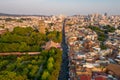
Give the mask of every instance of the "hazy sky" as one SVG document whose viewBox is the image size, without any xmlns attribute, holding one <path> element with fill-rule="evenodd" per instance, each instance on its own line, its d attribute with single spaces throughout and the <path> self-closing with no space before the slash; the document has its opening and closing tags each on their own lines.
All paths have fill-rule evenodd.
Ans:
<svg viewBox="0 0 120 80">
<path fill-rule="evenodd" d="M 0 0 L 0 13 L 4 13 L 21 14 L 33 14 L 48 15 L 52 15 L 63 14 L 67 15 L 82 14 L 99 13 L 103 13 L 107 12 L 109 14 L 120 14 L 120 0 Z"/>
</svg>

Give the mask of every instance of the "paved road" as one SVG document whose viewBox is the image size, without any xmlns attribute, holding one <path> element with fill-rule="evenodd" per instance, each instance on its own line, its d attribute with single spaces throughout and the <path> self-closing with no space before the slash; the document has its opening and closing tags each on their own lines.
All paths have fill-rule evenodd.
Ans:
<svg viewBox="0 0 120 80">
<path fill-rule="evenodd" d="M 58 80 L 68 80 L 69 76 L 69 72 L 68 63 L 69 63 L 68 58 L 68 47 L 66 42 L 65 33 L 65 26 L 66 18 L 63 22 L 62 36 L 62 44 L 61 45 L 63 50 L 62 59 L 61 69 Z"/>
</svg>

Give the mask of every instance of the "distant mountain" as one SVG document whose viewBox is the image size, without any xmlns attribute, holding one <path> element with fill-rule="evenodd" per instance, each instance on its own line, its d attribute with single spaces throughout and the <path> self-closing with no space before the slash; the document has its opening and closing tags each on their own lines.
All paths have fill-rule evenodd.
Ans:
<svg viewBox="0 0 120 80">
<path fill-rule="evenodd" d="M 0 13 L 0 16 L 47 16 L 45 15 L 32 15 L 20 14 L 12 14 Z"/>
<path fill-rule="evenodd" d="M 0 13 L 0 16 L 10 16 L 11 14 Z"/>
<path fill-rule="evenodd" d="M 4 13 L 0 13 L 0 16 L 23 16 L 25 15 L 15 14 L 10 14 Z M 27 15 L 26 14 L 26 16 L 27 16 Z"/>
</svg>

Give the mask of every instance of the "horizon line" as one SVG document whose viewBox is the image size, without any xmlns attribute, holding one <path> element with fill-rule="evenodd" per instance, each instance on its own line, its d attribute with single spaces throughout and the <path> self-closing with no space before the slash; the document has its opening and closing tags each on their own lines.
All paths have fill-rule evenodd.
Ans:
<svg viewBox="0 0 120 80">
<path fill-rule="evenodd" d="M 105 12 L 105 13 L 100 13 L 96 12 L 83 14 L 84 13 L 80 14 L 74 14 L 68 15 L 60 13 L 61 14 L 46 14 L 48 15 L 44 14 L 32 13 L 29 14 L 25 13 L 6 13 L 2 12 L 4 13 L 0 12 L 0 15 L 4 15 L 8 16 L 6 15 L 11 16 L 57 16 L 62 15 L 69 16 L 82 15 L 87 15 L 96 14 L 105 15 L 103 14 L 107 13 L 108 16 L 109 15 L 109 16 L 118 15 L 119 17 L 120 14 L 109 14 L 109 13 Z"/>
</svg>

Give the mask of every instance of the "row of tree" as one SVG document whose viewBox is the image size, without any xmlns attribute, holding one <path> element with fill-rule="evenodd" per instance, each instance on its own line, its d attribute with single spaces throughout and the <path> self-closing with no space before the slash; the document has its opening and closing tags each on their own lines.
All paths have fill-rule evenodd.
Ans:
<svg viewBox="0 0 120 80">
<path fill-rule="evenodd" d="M 51 50 L 43 52 L 44 54 L 45 52 L 47 56 L 45 57 L 48 57 L 45 64 L 44 65 L 44 70 L 41 77 L 41 80 L 58 80 L 59 73 L 62 60 L 62 51 L 59 49 L 52 48 Z"/>
<path fill-rule="evenodd" d="M 0 52 L 18 52 L 16 51 L 22 52 L 26 52 L 37 51 L 41 51 L 41 46 L 45 44 L 47 41 L 52 40 L 56 42 L 61 42 L 62 38 L 61 32 L 55 31 L 45 33 L 47 34 L 42 34 L 38 32 L 36 32 L 33 28 L 29 27 L 24 28 L 20 27 L 15 27 L 13 31 L 11 32 L 8 31 L 8 32 L 3 35 L 0 36 Z"/>
<path fill-rule="evenodd" d="M 62 59 L 62 51 L 59 49 L 53 48 L 49 50 L 43 50 L 40 55 L 31 56 L 27 54 L 24 55 L 19 57 L 15 56 L 1 56 L 0 59 L 0 80 L 35 80 L 33 79 L 42 80 L 57 80 L 59 75 L 60 67 Z"/>
</svg>

